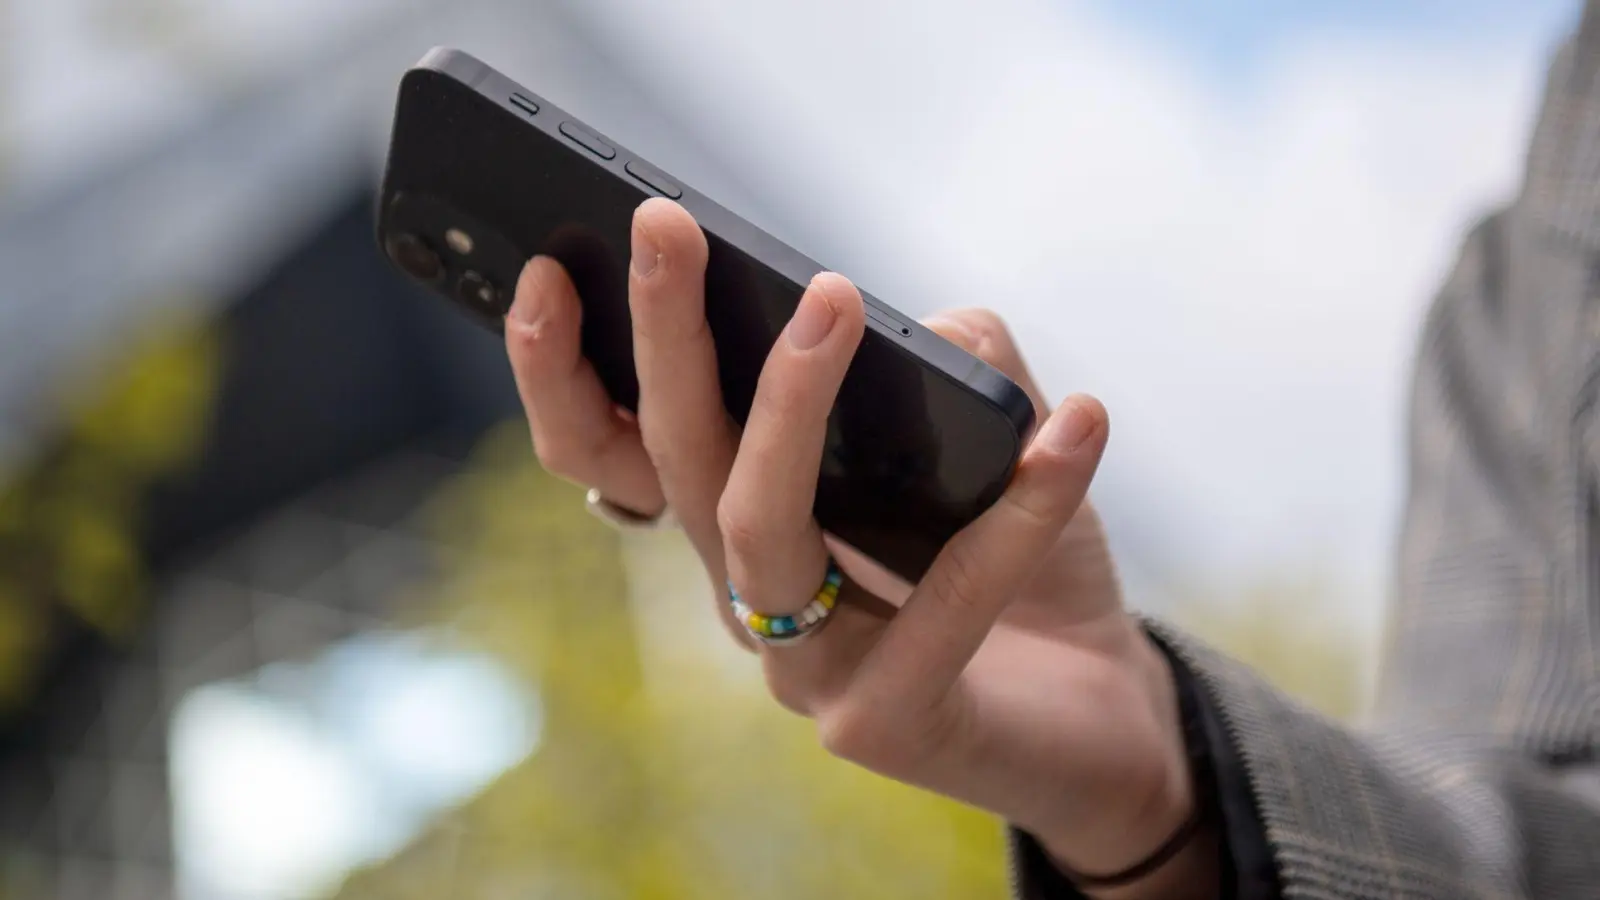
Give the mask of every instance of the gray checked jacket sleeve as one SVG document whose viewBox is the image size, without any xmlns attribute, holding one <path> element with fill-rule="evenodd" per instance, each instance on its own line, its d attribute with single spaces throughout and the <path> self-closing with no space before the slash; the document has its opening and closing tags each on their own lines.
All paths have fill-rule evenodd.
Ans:
<svg viewBox="0 0 1600 900">
<path fill-rule="evenodd" d="M 1399 559 L 1399 593 L 1392 614 L 1376 712 L 1370 727 L 1356 730 L 1324 719 L 1277 693 L 1252 671 L 1159 624 L 1153 628 L 1212 714 L 1211 741 L 1236 763 L 1234 807 L 1249 810 L 1249 828 L 1227 822 L 1228 842 L 1259 844 L 1284 897 L 1592 900 L 1600 897 L 1600 494 L 1600 75 L 1600 2 L 1590 2 L 1579 30 L 1553 63 L 1519 198 L 1471 231 L 1424 327 L 1411 410 L 1411 483 Z M 1072 895 L 1025 875 L 1020 893 L 1029 899 Z"/>
</svg>

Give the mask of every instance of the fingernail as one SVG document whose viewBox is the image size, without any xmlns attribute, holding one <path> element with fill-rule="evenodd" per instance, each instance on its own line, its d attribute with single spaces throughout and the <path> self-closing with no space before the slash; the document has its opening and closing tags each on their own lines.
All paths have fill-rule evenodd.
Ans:
<svg viewBox="0 0 1600 900">
<path fill-rule="evenodd" d="M 526 263 L 520 277 L 513 304 L 509 311 L 508 315 L 526 324 L 536 324 L 542 314 L 544 287 L 540 258 L 536 257 Z"/>
<path fill-rule="evenodd" d="M 804 294 L 797 310 L 787 328 L 788 341 L 793 348 L 800 351 L 809 351 L 822 343 L 832 329 L 838 318 L 827 289 L 825 275 L 818 275 Z"/>
<path fill-rule="evenodd" d="M 635 223 L 632 229 L 631 246 L 631 266 L 636 276 L 642 278 L 647 277 L 657 268 L 661 251 L 640 224 Z"/>
<path fill-rule="evenodd" d="M 1092 435 L 1098 424 L 1098 417 L 1093 410 L 1093 401 L 1079 397 L 1072 397 L 1063 403 L 1047 422 L 1040 439 L 1046 447 L 1059 453 L 1071 453 L 1080 448 Z"/>
</svg>

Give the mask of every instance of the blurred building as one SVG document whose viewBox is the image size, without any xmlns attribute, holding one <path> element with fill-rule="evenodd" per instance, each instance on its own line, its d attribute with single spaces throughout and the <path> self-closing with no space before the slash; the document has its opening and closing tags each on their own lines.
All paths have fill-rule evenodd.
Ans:
<svg viewBox="0 0 1600 900">
<path fill-rule="evenodd" d="M 397 279 L 373 250 L 365 185 L 348 184 L 346 208 L 273 268 L 260 284 L 218 307 L 211 324 L 224 349 L 200 459 L 145 489 L 139 543 L 154 589 L 152 605 L 126 640 L 107 638 L 68 614 L 56 615 L 33 704 L 6 723 L 0 782 L 8 871 L 30 889 L 6 894 L 30 898 L 39 885 L 55 884 L 57 897 L 163 897 L 173 892 L 168 742 L 175 712 L 185 697 L 206 685 L 255 675 L 275 662 L 310 659 L 341 640 L 395 620 L 407 585 L 427 574 L 433 545 L 406 525 L 415 508 L 458 465 L 459 453 L 485 427 L 517 409 L 494 340 Z"/>
<path fill-rule="evenodd" d="M 213 34 L 210 46 L 181 30 L 157 31 L 188 80 L 149 111 L 160 126 L 82 148 L 72 166 L 47 154 L 13 160 L 23 174 L 0 193 L 0 609 L 13 600 L 31 631 L 7 644 L 0 616 L 0 656 L 14 646 L 29 667 L 27 698 L 0 715 L 0 897 L 32 898 L 289 897 L 296 879 L 383 857 L 421 834 L 430 848 L 445 831 L 428 817 L 475 792 L 516 761 L 528 735 L 470 721 L 460 725 L 480 752 L 429 787 L 398 762 L 383 834 L 300 861 L 317 835 L 277 833 L 256 821 L 253 857 L 228 857 L 229 799 L 339 785 L 317 781 L 314 760 L 299 769 L 303 783 L 271 782 L 268 773 L 184 758 L 194 734 L 185 711 L 211 703 L 207 739 L 250 742 L 253 717 L 302 710 L 318 727 L 341 727 L 419 670 L 444 672 L 440 684 L 467 684 L 500 724 L 518 717 L 516 694 L 416 630 L 410 588 L 429 578 L 450 551 L 421 523 L 428 497 L 458 473 L 485 430 L 519 413 L 497 341 L 404 282 L 379 257 L 372 237 L 372 191 L 398 74 L 432 44 L 469 47 L 781 236 L 808 234 L 796 207 L 764 203 L 739 182 L 756 162 L 725 160 L 581 3 L 289 4 L 297 30 Z M 125 437 L 75 418 L 102 396 L 147 386 L 200 407 L 198 442 L 167 468 L 98 461 Z M 128 377 L 126 366 L 147 340 L 187 334 L 203 351 L 151 376 Z M 137 18 L 161 5 L 59 2 L 49 9 Z M 163 431 L 134 398 L 108 415 L 111 424 Z M 183 443 L 170 433 L 144 435 L 152 444 Z M 207 774 L 185 789 L 174 771 Z"/>
<path fill-rule="evenodd" d="M 526 72 L 542 72 L 598 107 L 624 110 L 637 93 L 553 5 L 520 11 L 482 2 L 373 15 L 335 44 L 198 102 L 177 127 L 102 158 L 89 170 L 0 196 L 0 490 L 49 479 L 73 427 L 64 384 L 91 401 L 140 338 L 169 324 L 203 333 L 219 348 L 216 371 L 201 371 L 208 424 L 194 459 L 133 489 L 139 509 L 135 539 L 148 592 L 128 587 L 127 605 L 148 603 L 125 634 L 107 635 L 48 595 L 8 598 L 48 607 L 30 699 L 0 720 L 0 897 L 149 898 L 174 896 L 181 878 L 174 845 L 173 746 L 182 705 L 211 684 L 271 685 L 275 663 L 310 663 L 356 636 L 394 630 L 406 616 L 406 589 L 429 574 L 437 547 L 413 521 L 423 500 L 460 467 L 462 455 L 487 427 L 518 412 L 499 342 L 397 277 L 375 249 L 371 213 L 383 129 L 397 76 L 446 30 L 473 46 L 516 46 Z M 191 897 L 236 896 L 201 874 Z M 51 578 L 21 581 L 51 594 Z M 287 840 L 263 825 L 262 843 Z M 507 29 L 532 38 L 507 41 Z"/>
</svg>

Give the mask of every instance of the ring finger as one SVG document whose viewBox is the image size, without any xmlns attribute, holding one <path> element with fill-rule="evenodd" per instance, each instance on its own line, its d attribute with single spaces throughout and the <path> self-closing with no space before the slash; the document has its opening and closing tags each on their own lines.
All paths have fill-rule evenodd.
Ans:
<svg viewBox="0 0 1600 900">
<path fill-rule="evenodd" d="M 644 449 L 636 423 L 619 414 L 590 362 L 582 355 L 580 339 L 582 308 L 576 291 L 561 264 L 546 256 L 530 260 L 518 282 L 515 301 L 505 321 L 505 341 L 519 393 L 528 418 L 536 452 L 543 466 L 554 474 L 600 491 L 609 501 L 649 517 L 660 513 L 665 503 L 656 473 Z"/>
</svg>

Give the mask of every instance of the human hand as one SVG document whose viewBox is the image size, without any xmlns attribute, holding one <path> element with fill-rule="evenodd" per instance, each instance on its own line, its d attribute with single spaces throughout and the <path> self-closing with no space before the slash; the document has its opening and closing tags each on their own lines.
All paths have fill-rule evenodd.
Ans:
<svg viewBox="0 0 1600 900">
<path fill-rule="evenodd" d="M 811 515 L 828 414 L 865 327 L 861 296 L 845 278 L 825 272 L 813 281 L 765 365 L 752 411 L 741 434 L 724 411 L 702 289 L 707 250 L 702 231 L 680 206 L 660 199 L 646 202 L 635 215 L 630 294 L 640 401 L 636 419 L 615 407 L 579 349 L 580 301 L 559 264 L 536 258 L 525 268 L 506 326 L 506 342 L 541 462 L 552 472 L 598 490 L 611 502 L 650 516 L 670 504 L 717 588 L 716 607 L 734 635 L 754 647 L 732 620 L 725 585 L 731 582 L 751 608 L 772 616 L 796 613 L 814 597 L 831 551 L 847 577 L 830 623 L 801 645 L 760 647 L 767 684 L 778 703 L 816 721 L 821 744 L 838 757 L 995 813 L 1033 834 L 1065 868 L 1095 874 L 1119 871 L 1147 856 L 1187 819 L 1194 803 L 1169 664 L 1125 610 L 1099 520 L 1085 497 L 1109 434 L 1106 410 L 1091 397 L 1071 397 L 1049 416 L 1016 348 L 998 317 L 978 310 L 948 314 L 927 325 L 1000 369 L 1031 393 L 1042 422 L 1002 499 L 949 543 L 921 582 L 910 589 L 823 534 Z M 1204 837 L 1150 878 L 1105 896 L 1206 896 L 1215 892 L 1215 845 Z"/>
</svg>

